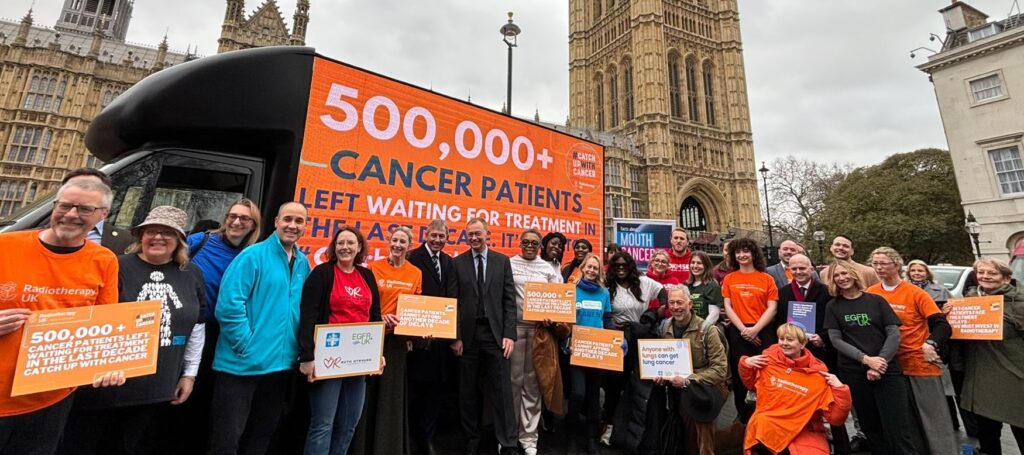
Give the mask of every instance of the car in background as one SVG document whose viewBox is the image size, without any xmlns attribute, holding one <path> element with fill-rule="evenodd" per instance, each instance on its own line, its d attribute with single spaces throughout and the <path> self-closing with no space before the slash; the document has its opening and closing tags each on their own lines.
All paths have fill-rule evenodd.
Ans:
<svg viewBox="0 0 1024 455">
<path fill-rule="evenodd" d="M 964 286 L 971 271 L 971 267 L 957 266 L 949 264 L 939 264 L 937 265 L 930 265 L 929 268 L 933 273 L 935 282 L 941 284 L 947 288 L 954 298 L 961 298 L 967 290 Z"/>
</svg>

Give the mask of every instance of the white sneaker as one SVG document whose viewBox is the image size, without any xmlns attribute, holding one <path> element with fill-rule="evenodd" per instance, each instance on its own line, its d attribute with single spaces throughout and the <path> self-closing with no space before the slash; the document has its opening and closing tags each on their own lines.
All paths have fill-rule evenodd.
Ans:
<svg viewBox="0 0 1024 455">
<path fill-rule="evenodd" d="M 524 451 L 525 455 L 537 455 L 538 452 L 536 447 L 529 447 L 529 448 L 525 448 Z"/>
<path fill-rule="evenodd" d="M 613 430 L 613 425 L 608 425 L 605 429 L 600 438 L 600 443 L 606 446 L 611 447 L 610 440 Z"/>
</svg>

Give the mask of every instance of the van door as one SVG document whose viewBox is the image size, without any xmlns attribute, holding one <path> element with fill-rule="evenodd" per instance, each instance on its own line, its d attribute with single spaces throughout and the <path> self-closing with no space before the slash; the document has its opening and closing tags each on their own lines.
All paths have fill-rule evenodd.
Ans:
<svg viewBox="0 0 1024 455">
<path fill-rule="evenodd" d="M 189 215 L 187 232 L 200 220 L 223 221 L 223 217 L 232 203 L 242 197 L 247 197 L 259 205 L 263 195 L 264 163 L 261 159 L 214 152 L 179 149 L 161 149 L 133 154 L 120 161 L 104 167 L 111 177 L 114 199 L 106 221 L 123 228 L 129 228 L 143 221 L 151 208 L 161 205 L 172 205 L 182 209 Z M 33 205 L 33 209 L 11 218 L 11 225 L 4 227 L 4 231 L 29 229 L 47 226 L 55 194 L 51 194 Z"/>
<path fill-rule="evenodd" d="M 258 206 L 262 197 L 263 161 L 255 158 L 215 153 L 184 150 L 160 150 L 133 166 L 128 167 L 111 177 L 115 196 L 107 221 L 119 227 L 130 228 L 142 222 L 153 207 L 172 204 L 188 213 L 188 231 L 200 220 L 212 220 L 220 223 L 231 204 L 243 197 L 251 198 Z"/>
</svg>

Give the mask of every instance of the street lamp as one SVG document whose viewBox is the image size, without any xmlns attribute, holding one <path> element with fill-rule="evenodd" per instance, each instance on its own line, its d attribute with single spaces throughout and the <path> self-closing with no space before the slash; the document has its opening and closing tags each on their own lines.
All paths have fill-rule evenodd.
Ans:
<svg viewBox="0 0 1024 455">
<path fill-rule="evenodd" d="M 818 255 L 819 265 L 823 264 L 824 262 L 823 248 L 825 239 L 825 231 L 821 230 L 820 226 L 816 226 L 816 229 L 813 234 L 813 239 L 817 242 L 818 248 Z"/>
<path fill-rule="evenodd" d="M 500 28 L 500 32 L 503 36 L 503 40 L 508 47 L 508 58 L 507 89 L 506 114 L 511 116 L 511 101 L 512 79 L 512 51 L 513 47 L 517 47 L 517 37 L 521 32 L 520 27 L 513 23 L 513 11 L 508 12 L 508 22 Z"/>
<path fill-rule="evenodd" d="M 771 221 L 769 200 L 768 196 L 767 177 L 769 170 L 766 166 L 763 160 L 762 167 L 757 171 L 761 173 L 764 186 L 765 205 L 767 218 L 768 238 L 769 242 L 768 247 L 768 253 L 767 255 L 770 262 L 774 260 L 773 250 L 774 252 L 773 231 Z"/>
<path fill-rule="evenodd" d="M 981 227 L 972 212 L 969 211 L 966 219 L 965 226 L 966 229 L 972 238 L 977 258 L 981 258 L 980 243 L 979 239 Z"/>
</svg>

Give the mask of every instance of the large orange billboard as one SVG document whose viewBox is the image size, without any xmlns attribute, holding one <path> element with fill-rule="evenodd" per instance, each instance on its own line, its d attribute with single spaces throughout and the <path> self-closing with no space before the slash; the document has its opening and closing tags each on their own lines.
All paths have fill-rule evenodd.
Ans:
<svg viewBox="0 0 1024 455">
<path fill-rule="evenodd" d="M 448 221 L 450 253 L 468 249 L 464 231 L 468 219 L 482 217 L 490 223 L 490 247 L 510 255 L 518 254 L 518 236 L 524 229 L 563 233 L 570 241 L 586 237 L 599 251 L 602 245 L 603 217 L 603 148 L 597 144 L 317 56 L 314 68 L 295 198 L 309 208 L 306 234 L 299 244 L 317 264 L 322 261 L 332 234 L 343 225 L 356 226 L 368 239 L 367 262 L 387 257 L 386 239 L 389 231 L 400 224 L 413 228 L 415 246 L 425 238 L 425 228 L 433 218 Z"/>
</svg>

